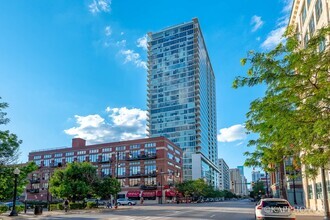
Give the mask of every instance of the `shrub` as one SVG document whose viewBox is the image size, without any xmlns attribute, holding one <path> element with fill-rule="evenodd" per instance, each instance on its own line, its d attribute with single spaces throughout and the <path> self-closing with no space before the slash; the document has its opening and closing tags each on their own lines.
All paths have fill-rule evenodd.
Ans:
<svg viewBox="0 0 330 220">
<path fill-rule="evenodd" d="M 64 207 L 62 203 L 58 203 L 57 205 L 57 209 L 60 210 L 64 210 Z"/>
<path fill-rule="evenodd" d="M 24 210 L 24 205 L 19 205 L 15 207 L 17 213 L 23 212 Z"/>
<path fill-rule="evenodd" d="M 0 214 L 8 211 L 8 209 L 9 211 L 8 206 L 4 205 L 0 205 Z"/>
<path fill-rule="evenodd" d="M 97 207 L 96 202 L 87 202 L 87 207 L 88 209 L 95 208 Z"/>
<path fill-rule="evenodd" d="M 86 206 L 82 203 L 70 203 L 69 205 L 69 209 L 84 209 L 85 207 Z"/>
<path fill-rule="evenodd" d="M 57 210 L 59 209 L 59 205 L 58 207 L 59 204 L 50 204 L 50 211 Z"/>
</svg>

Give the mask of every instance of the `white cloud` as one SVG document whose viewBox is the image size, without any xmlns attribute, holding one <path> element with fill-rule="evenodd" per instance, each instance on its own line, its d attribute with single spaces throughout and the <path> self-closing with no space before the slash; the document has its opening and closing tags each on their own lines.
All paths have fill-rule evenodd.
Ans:
<svg viewBox="0 0 330 220">
<path fill-rule="evenodd" d="M 261 17 L 259 16 L 254 15 L 251 19 L 251 20 L 250 24 L 254 26 L 253 27 L 251 31 L 254 32 L 261 28 L 264 23 L 261 19 Z"/>
<path fill-rule="evenodd" d="M 120 40 L 122 41 L 118 41 L 117 40 L 116 45 L 120 47 L 125 47 L 126 45 L 126 40 Z"/>
<path fill-rule="evenodd" d="M 243 140 L 245 139 L 247 135 L 246 134 L 244 125 L 238 124 L 236 125 L 234 125 L 228 128 L 223 128 L 219 130 L 219 134 L 217 136 L 217 140 L 220 142 L 233 142 L 239 140 Z"/>
<path fill-rule="evenodd" d="M 137 40 L 137 47 L 140 47 L 144 49 L 145 50 L 147 50 L 147 45 L 148 47 L 147 40 L 147 34 Z"/>
<path fill-rule="evenodd" d="M 278 19 L 276 24 L 276 28 L 271 31 L 267 36 L 265 41 L 261 44 L 261 47 L 264 49 L 271 49 L 273 48 L 280 43 L 285 41 L 285 39 L 283 36 L 284 33 L 288 24 L 293 1 L 291 0 L 283 0 L 283 4 L 284 4 L 282 11 L 282 12 L 284 15 Z"/>
<path fill-rule="evenodd" d="M 147 112 L 143 110 L 135 108 L 129 109 L 125 107 L 119 108 L 113 108 L 107 107 L 106 109 L 107 117 L 104 118 L 97 114 L 93 115 L 81 116 L 75 115 L 76 122 L 77 126 L 63 131 L 67 134 L 74 137 L 79 137 L 87 140 L 90 144 L 99 143 L 119 141 L 135 139 L 142 138 L 146 137 L 146 126 Z"/>
<path fill-rule="evenodd" d="M 112 30 L 110 26 L 106 26 L 104 32 L 105 30 L 105 35 L 108 36 L 110 36 L 112 34 Z"/>
<path fill-rule="evenodd" d="M 87 7 L 89 7 L 89 11 L 93 14 L 96 14 L 102 12 L 109 12 L 111 9 L 111 0 L 93 0 L 93 2 Z"/>
<path fill-rule="evenodd" d="M 138 67 L 143 67 L 141 68 L 147 69 L 147 65 L 146 62 L 141 60 L 140 55 L 139 53 L 134 52 L 134 50 L 127 49 L 129 50 L 120 50 L 120 54 L 124 55 L 125 56 L 125 60 L 124 63 L 132 62 L 133 63 Z"/>
<path fill-rule="evenodd" d="M 280 43 L 284 41 L 283 35 L 286 29 L 286 26 L 282 26 L 277 28 L 276 29 L 271 31 L 268 35 L 266 39 L 261 45 L 262 48 L 266 49 L 270 49 L 274 47 Z"/>
</svg>

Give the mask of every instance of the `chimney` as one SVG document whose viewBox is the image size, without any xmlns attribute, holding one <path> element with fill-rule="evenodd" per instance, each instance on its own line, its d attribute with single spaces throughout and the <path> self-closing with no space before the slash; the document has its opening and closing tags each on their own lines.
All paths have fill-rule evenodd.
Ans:
<svg viewBox="0 0 330 220">
<path fill-rule="evenodd" d="M 74 148 L 85 147 L 86 145 L 86 140 L 85 140 L 81 138 L 73 138 L 72 141 L 72 148 Z"/>
</svg>

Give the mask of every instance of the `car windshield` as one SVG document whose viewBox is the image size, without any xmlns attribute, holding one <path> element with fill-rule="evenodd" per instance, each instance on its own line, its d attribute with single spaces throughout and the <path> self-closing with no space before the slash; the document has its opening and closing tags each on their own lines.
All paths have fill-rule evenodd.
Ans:
<svg viewBox="0 0 330 220">
<path fill-rule="evenodd" d="M 263 207 L 277 207 L 284 208 L 282 207 L 287 207 L 290 205 L 285 201 L 263 201 Z"/>
</svg>

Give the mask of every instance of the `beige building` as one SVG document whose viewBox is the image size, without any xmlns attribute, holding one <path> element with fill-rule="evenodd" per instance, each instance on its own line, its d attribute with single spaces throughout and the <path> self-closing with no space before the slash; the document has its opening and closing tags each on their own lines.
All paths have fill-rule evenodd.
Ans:
<svg viewBox="0 0 330 220">
<path fill-rule="evenodd" d="M 297 32 L 300 33 L 300 39 L 302 43 L 301 47 L 304 47 L 310 38 L 317 30 L 321 28 L 330 24 L 330 20 L 329 16 L 330 12 L 329 3 L 330 5 L 330 0 L 294 0 L 291 14 L 289 24 L 295 27 Z M 314 179 L 310 179 L 303 177 L 303 186 L 305 197 L 305 203 L 307 208 L 315 210 L 323 210 L 323 203 L 324 205 L 322 190 L 321 171 L 320 169 L 319 175 Z M 325 175 L 327 187 L 328 201 L 329 205 L 330 191 L 330 170 L 325 170 Z M 320 50 L 324 50 L 326 43 L 320 45 Z M 329 35 L 327 39 L 329 43 Z"/>
</svg>

